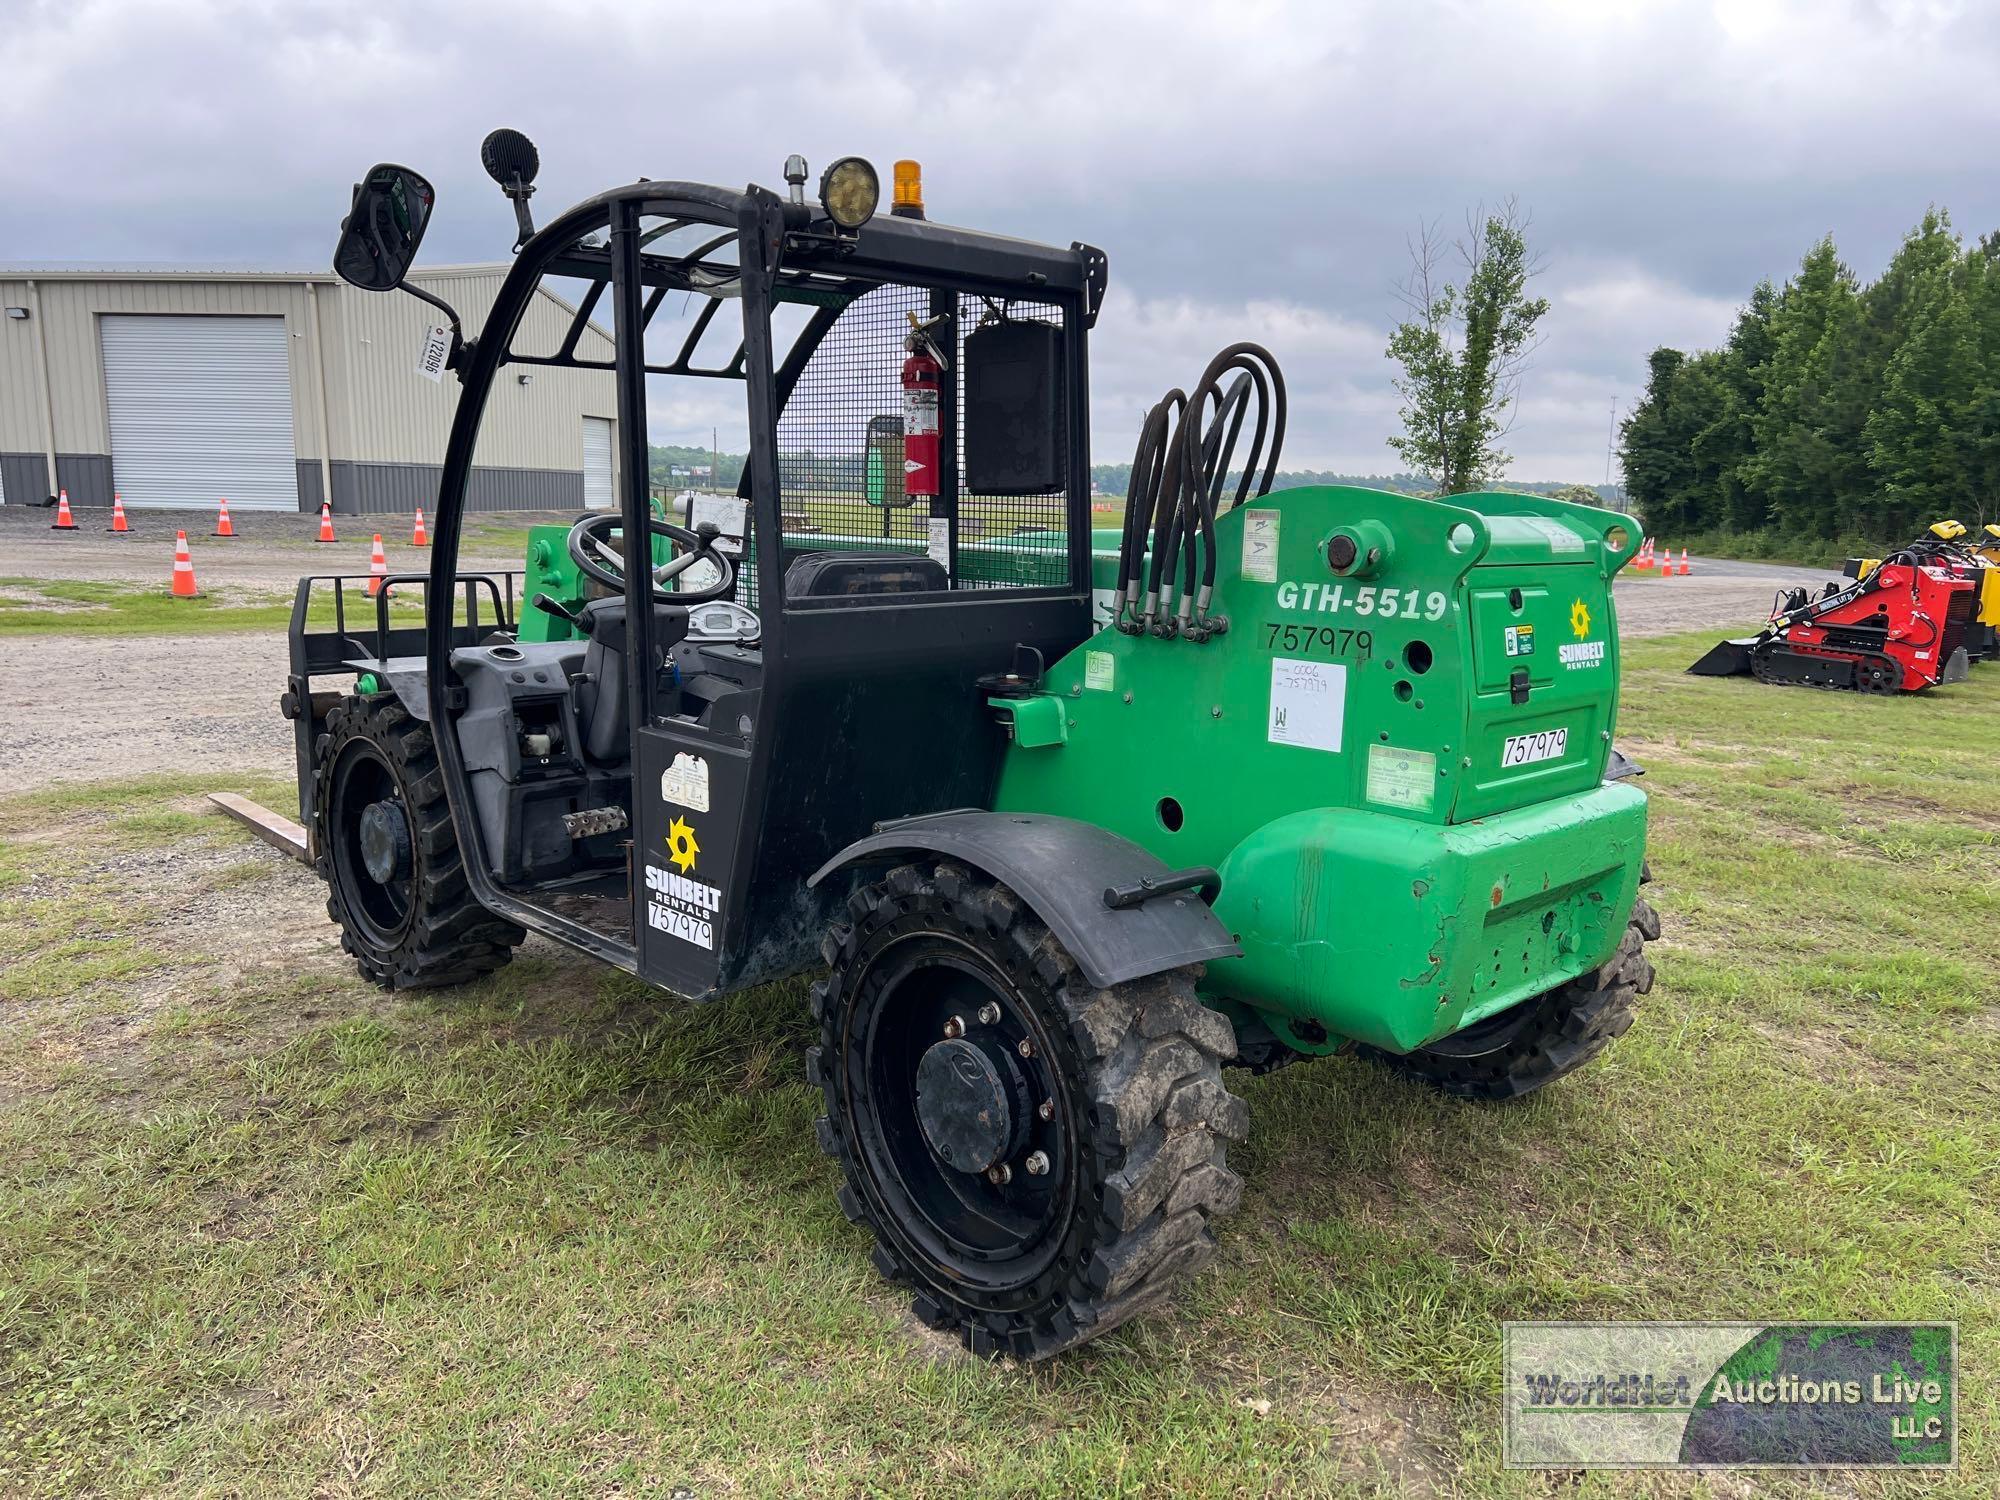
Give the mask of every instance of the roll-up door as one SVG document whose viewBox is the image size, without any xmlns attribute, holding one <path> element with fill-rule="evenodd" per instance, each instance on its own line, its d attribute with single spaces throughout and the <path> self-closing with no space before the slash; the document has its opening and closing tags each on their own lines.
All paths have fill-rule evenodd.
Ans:
<svg viewBox="0 0 2000 1500">
<path fill-rule="evenodd" d="M 609 419 L 587 416 L 582 419 L 584 445 L 583 468 L 585 506 L 595 509 L 613 509 L 618 503 L 613 480 L 613 422 Z"/>
<path fill-rule="evenodd" d="M 288 335 L 283 317 L 104 314 L 99 320 L 116 487 L 127 506 L 211 507 L 223 496 L 236 509 L 297 510 L 298 502 Z"/>
</svg>

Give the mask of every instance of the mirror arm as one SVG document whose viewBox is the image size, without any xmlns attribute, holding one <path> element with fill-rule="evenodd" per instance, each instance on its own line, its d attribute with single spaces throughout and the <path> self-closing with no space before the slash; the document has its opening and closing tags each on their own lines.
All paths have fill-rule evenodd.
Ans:
<svg viewBox="0 0 2000 1500">
<path fill-rule="evenodd" d="M 452 338 L 451 350 L 446 362 L 446 368 L 459 371 L 461 380 L 469 346 L 463 338 L 461 320 L 454 308 L 440 297 L 406 281 L 399 283 L 398 289 L 442 311 L 448 319 Z"/>
</svg>

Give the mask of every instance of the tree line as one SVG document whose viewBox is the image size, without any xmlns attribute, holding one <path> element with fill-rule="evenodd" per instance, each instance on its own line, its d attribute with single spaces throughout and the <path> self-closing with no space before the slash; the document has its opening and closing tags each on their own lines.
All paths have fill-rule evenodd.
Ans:
<svg viewBox="0 0 2000 1500">
<path fill-rule="evenodd" d="M 1899 544 L 1942 515 L 1984 524 L 2000 508 L 2000 232 L 1966 244 L 1942 209 L 1931 209 L 1908 234 L 1881 277 L 1865 286 L 1839 257 L 1831 235 L 1812 247 L 1784 286 L 1756 285 L 1721 348 L 1690 354 L 1664 346 L 1651 353 L 1646 394 L 1620 427 L 1626 489 L 1652 534 L 1731 546 L 1737 554 L 1828 559 L 1859 547 Z"/>
</svg>

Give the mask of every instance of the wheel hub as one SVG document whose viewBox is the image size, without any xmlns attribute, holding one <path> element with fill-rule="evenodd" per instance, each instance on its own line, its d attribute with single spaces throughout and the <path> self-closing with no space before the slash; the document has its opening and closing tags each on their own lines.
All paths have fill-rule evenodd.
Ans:
<svg viewBox="0 0 2000 1500">
<path fill-rule="evenodd" d="M 946 1166 L 965 1173 L 983 1173 L 1016 1152 L 1027 1132 L 1026 1082 L 1011 1056 L 963 1038 L 951 1038 L 932 1045 L 920 1059 L 916 1073 L 916 1112 L 923 1135 L 933 1154 Z"/>
<path fill-rule="evenodd" d="M 406 816 L 399 802 L 383 799 L 372 803 L 362 811 L 357 829 L 363 865 L 369 876 L 380 885 L 407 875 L 411 867 L 411 844 Z"/>
</svg>

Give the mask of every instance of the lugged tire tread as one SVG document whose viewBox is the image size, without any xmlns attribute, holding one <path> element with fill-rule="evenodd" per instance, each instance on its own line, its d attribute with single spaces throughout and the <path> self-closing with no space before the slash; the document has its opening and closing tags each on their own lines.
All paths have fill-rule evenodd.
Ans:
<svg viewBox="0 0 2000 1500">
<path fill-rule="evenodd" d="M 827 1108 L 816 1127 L 820 1145 L 842 1167 L 841 1207 L 852 1218 L 857 1207 L 875 1235 L 874 1260 L 887 1276 L 913 1288 L 912 1313 L 924 1326 L 953 1331 L 974 1354 L 1040 1360 L 1097 1336 L 1158 1303 L 1214 1254 L 1213 1222 L 1238 1206 L 1243 1184 L 1226 1163 L 1226 1146 L 1247 1132 L 1248 1108 L 1225 1089 L 1221 1069 L 1236 1053 L 1228 1019 L 1200 1003 L 1194 988 L 1200 969 L 1190 966 L 1104 990 L 1092 989 L 1063 948 L 1014 892 L 956 864 L 901 865 L 856 893 L 826 937 L 831 973 L 811 990 L 821 1038 L 807 1069 Z M 1012 1314 L 980 1310 L 930 1281 L 869 1216 L 865 1169 L 841 1119 L 844 1002 L 875 926 L 923 907 L 960 933 L 1007 945 L 1045 985 L 1087 1080 L 1088 1119 L 1078 1126 L 1089 1147 L 1079 1153 L 1089 1181 L 1103 1194 L 1083 1206 L 1089 1221 L 1081 1253 L 1040 1303 Z"/>
<path fill-rule="evenodd" d="M 341 943 L 363 977 L 387 989 L 439 987 L 469 982 L 503 967 L 526 935 L 521 927 L 482 908 L 473 896 L 461 863 L 431 736 L 392 694 L 349 695 L 328 712 L 325 732 L 316 740 L 315 869 L 328 886 L 327 914 L 341 930 Z M 410 925 L 393 948 L 379 948 L 350 920 L 332 865 L 330 773 L 342 747 L 355 739 L 368 739 L 392 766 L 401 783 L 414 851 L 420 862 L 413 884 L 418 908 Z"/>
</svg>

